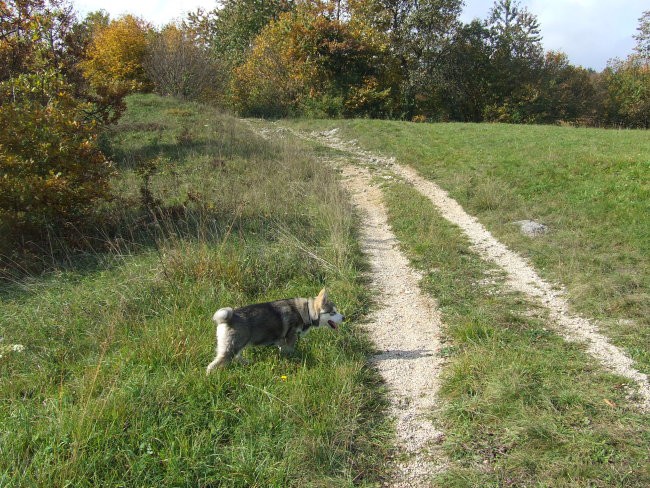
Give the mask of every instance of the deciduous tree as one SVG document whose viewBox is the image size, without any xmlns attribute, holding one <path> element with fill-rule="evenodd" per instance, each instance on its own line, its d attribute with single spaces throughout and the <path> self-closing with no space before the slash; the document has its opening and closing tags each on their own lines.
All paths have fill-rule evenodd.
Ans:
<svg viewBox="0 0 650 488">
<path fill-rule="evenodd" d="M 188 29 L 194 32 L 197 38 L 201 40 L 204 45 L 209 46 L 215 56 L 229 67 L 233 68 L 243 63 L 252 46 L 254 38 L 273 20 L 277 20 L 282 13 L 292 10 L 294 4 L 293 0 L 224 0 L 218 9 L 207 11 L 200 9 L 189 14 L 186 23 Z"/>
<path fill-rule="evenodd" d="M 381 105 L 387 102 L 389 92 L 378 83 L 382 52 L 386 47 L 372 42 L 377 39 L 360 24 L 354 24 L 337 19 L 338 12 L 336 4 L 306 2 L 297 6 L 294 11 L 285 13 L 265 27 L 255 41 L 253 48 L 245 63 L 236 69 L 233 82 L 234 100 L 241 111 L 255 115 L 278 116 L 298 110 L 300 106 L 315 108 L 319 105 L 326 115 L 362 114 L 366 112 L 381 112 Z"/>
<path fill-rule="evenodd" d="M 208 54 L 206 48 L 197 44 L 190 32 L 174 24 L 170 24 L 150 36 L 148 51 L 144 61 L 145 70 L 157 93 L 189 99 L 206 100 L 219 98 L 224 89 L 223 77 L 217 68 L 217 63 Z"/>
<path fill-rule="evenodd" d="M 148 88 L 149 82 L 143 64 L 148 48 L 147 37 L 151 30 L 150 25 L 143 20 L 131 15 L 127 15 L 109 23 L 106 27 L 99 29 L 93 38 L 82 66 L 85 75 L 93 88 L 100 89 L 111 86 L 114 91 L 126 90 L 134 91 Z"/>
</svg>

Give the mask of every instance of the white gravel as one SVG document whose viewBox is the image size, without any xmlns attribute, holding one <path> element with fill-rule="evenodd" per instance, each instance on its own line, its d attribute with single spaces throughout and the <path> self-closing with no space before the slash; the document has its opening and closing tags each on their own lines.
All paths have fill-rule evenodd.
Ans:
<svg viewBox="0 0 650 488">
<path fill-rule="evenodd" d="M 494 263 L 506 272 L 508 285 L 514 290 L 523 293 L 548 309 L 550 318 L 555 325 L 555 330 L 567 340 L 586 344 L 586 350 L 604 366 L 611 371 L 634 381 L 638 387 L 639 406 L 642 410 L 650 411 L 650 384 L 647 375 L 634 368 L 632 359 L 600 333 L 594 322 L 572 312 L 566 299 L 564 290 L 542 279 L 532 265 L 495 238 L 475 217 L 470 215 L 445 191 L 432 181 L 423 178 L 412 168 L 397 164 L 394 158 L 382 157 L 359 148 L 355 141 L 342 141 L 338 136 L 338 129 L 330 131 L 310 134 L 311 138 L 333 148 L 348 152 L 364 164 L 383 166 L 402 178 L 430 200 L 445 219 L 459 227 L 471 242 L 474 250 L 484 259 Z"/>
<path fill-rule="evenodd" d="M 395 477 L 386 485 L 394 487 L 412 487 L 429 486 L 431 477 L 445 468 L 446 460 L 438 447 L 444 436 L 428 418 L 435 408 L 442 361 L 439 356 L 441 320 L 434 301 L 421 293 L 418 284 L 421 278 L 409 265 L 408 260 L 399 249 L 397 240 L 389 226 L 380 188 L 371 185 L 371 176 L 368 171 L 356 166 L 344 166 L 343 171 L 343 182 L 351 195 L 352 201 L 362 216 L 361 233 L 361 246 L 371 265 L 370 279 L 378 306 L 364 325 L 380 353 L 372 359 L 390 390 L 391 412 L 396 421 L 397 446 L 400 451 L 395 457 Z"/>
</svg>

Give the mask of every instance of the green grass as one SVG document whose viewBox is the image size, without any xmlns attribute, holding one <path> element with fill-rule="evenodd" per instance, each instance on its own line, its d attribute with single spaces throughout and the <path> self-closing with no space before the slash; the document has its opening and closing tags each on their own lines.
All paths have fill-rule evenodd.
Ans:
<svg viewBox="0 0 650 488">
<path fill-rule="evenodd" d="M 390 223 L 412 262 L 425 273 L 422 287 L 438 300 L 445 326 L 446 341 L 443 353 L 447 359 L 440 393 L 442 405 L 438 415 L 446 436 L 444 446 L 452 462 L 448 470 L 436 479 L 440 487 L 497 487 L 506 486 L 573 487 L 644 487 L 650 484 L 648 449 L 650 442 L 650 423 L 626 397 L 625 380 L 604 372 L 579 346 L 565 342 L 547 327 L 544 311 L 515 294 L 505 292 L 504 277 L 473 253 L 461 232 L 438 215 L 428 200 L 406 184 L 396 182 L 385 186 Z"/>
<path fill-rule="evenodd" d="M 125 117 L 101 141 L 119 170 L 112 183 L 117 198 L 100 209 L 102 219 L 93 235 L 83 235 L 85 253 L 72 252 L 57 241 L 39 258 L 47 272 L 0 283 L 0 486 L 375 486 L 385 479 L 392 436 L 381 383 L 366 361 L 373 348 L 354 324 L 370 308 L 370 294 L 359 274 L 366 267 L 358 248 L 353 212 L 327 168 L 314 157 L 328 152 L 288 138 L 265 142 L 240 122 L 203 106 L 150 96 L 132 96 Z M 445 448 L 453 463 L 436 481 L 439 486 L 649 487 L 649 422 L 627 398 L 626 381 L 603 371 L 579 346 L 562 341 L 547 324 L 544 310 L 505 290 L 502 277 L 472 252 L 460 232 L 441 218 L 426 199 L 400 182 L 385 187 L 393 228 L 412 261 L 426 273 L 421 286 L 439 301 L 446 327 L 445 368 L 438 416 L 446 434 Z M 391 154 L 438 182 L 510 246 L 530 258 L 547 278 L 567 285 L 574 308 L 604 322 L 615 342 L 624 345 L 644 371 L 650 369 L 648 222 L 650 141 L 645 132 L 491 125 L 421 124 L 371 121 L 285 122 L 303 128 L 342 127 L 342 135 L 358 139 L 365 148 Z M 249 366 L 234 365 L 207 378 L 204 369 L 213 357 L 214 331 L 210 318 L 216 308 L 285 297 L 314 295 L 325 284 L 348 320 L 339 333 L 316 331 L 300 342 L 295 356 L 283 357 L 273 347 L 246 350 Z M 550 225 L 551 233 L 539 239 L 524 238 L 511 222 L 528 218 Z"/>
<path fill-rule="evenodd" d="M 576 311 L 599 320 L 605 332 L 634 358 L 639 369 L 650 374 L 650 218 L 650 136 L 648 131 L 584 129 L 548 126 L 527 126 L 488 124 L 420 124 L 384 121 L 353 120 L 349 121 L 294 121 L 285 123 L 308 130 L 341 127 L 341 137 L 358 140 L 363 148 L 396 157 L 400 163 L 412 165 L 424 176 L 437 182 L 470 213 L 476 216 L 498 238 L 529 259 L 546 279 L 566 285 L 570 301 Z M 512 222 L 529 219 L 548 224 L 550 231 L 545 237 L 533 239 L 522 235 Z"/>
<path fill-rule="evenodd" d="M 356 244 L 354 219 L 345 198 L 326 172 L 304 149 L 292 143 L 269 143 L 252 134 L 242 123 L 202 106 L 151 96 L 132 96 L 125 117 L 102 140 L 119 170 L 112 184 L 117 198 L 103 209 L 106 222 L 89 241 L 94 252 L 83 254 L 60 252 L 50 254 L 47 273 L 0 284 L 0 486 L 278 486 L 344 486 L 373 484 L 385 474 L 383 461 L 391 436 L 377 374 L 365 364 L 372 347 L 353 324 L 368 308 L 369 298 L 358 272 L 365 267 Z M 316 331 L 300 342 L 295 356 L 281 357 L 275 348 L 247 349 L 248 366 L 236 365 L 207 377 L 204 369 L 213 357 L 214 327 L 210 318 L 216 308 L 286 297 L 315 295 L 323 284 L 349 319 L 338 334 Z M 146 209 L 143 189 L 157 204 Z"/>
</svg>

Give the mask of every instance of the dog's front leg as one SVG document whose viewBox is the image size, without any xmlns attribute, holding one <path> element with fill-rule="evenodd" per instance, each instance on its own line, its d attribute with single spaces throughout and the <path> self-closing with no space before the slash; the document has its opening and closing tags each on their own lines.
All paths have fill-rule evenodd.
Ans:
<svg viewBox="0 0 650 488">
<path fill-rule="evenodd" d="M 286 355 L 292 355 L 295 351 L 295 347 L 297 340 L 297 335 L 295 329 L 290 331 L 287 335 L 279 344 L 281 354 Z"/>
</svg>

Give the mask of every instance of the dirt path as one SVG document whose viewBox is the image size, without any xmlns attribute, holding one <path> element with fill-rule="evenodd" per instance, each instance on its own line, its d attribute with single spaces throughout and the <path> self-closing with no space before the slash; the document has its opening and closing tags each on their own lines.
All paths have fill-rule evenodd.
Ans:
<svg viewBox="0 0 650 488">
<path fill-rule="evenodd" d="M 388 224 L 386 211 L 382 201 L 381 190 L 371 184 L 371 176 L 368 171 L 358 167 L 343 166 L 343 182 L 350 193 L 354 204 L 362 216 L 361 235 L 361 248 L 369 258 L 371 267 L 370 280 L 375 289 L 378 307 L 371 315 L 365 327 L 380 352 L 373 360 L 390 390 L 391 412 L 396 420 L 397 447 L 406 455 L 396 457 L 396 477 L 387 484 L 393 487 L 409 487 L 428 486 L 432 475 L 444 469 L 444 459 L 436 444 L 442 440 L 442 435 L 427 418 L 435 408 L 442 360 L 437 356 L 440 348 L 440 315 L 434 302 L 419 291 L 418 283 L 421 278 L 409 265 L 407 258 L 399 250 L 398 243 Z"/>
<path fill-rule="evenodd" d="M 464 209 L 441 188 L 433 182 L 423 178 L 412 168 L 397 164 L 393 158 L 385 158 L 359 148 L 355 142 L 342 141 L 335 130 L 309 134 L 309 138 L 329 147 L 344 151 L 358 159 L 362 164 L 386 167 L 409 183 L 431 201 L 445 219 L 459 227 L 469 239 L 474 250 L 484 259 L 493 262 L 506 272 L 508 285 L 513 289 L 526 295 L 548 309 L 550 318 L 556 325 L 556 331 L 569 341 L 585 343 L 588 352 L 608 369 L 615 373 L 632 380 L 637 383 L 640 408 L 650 412 L 650 385 L 647 375 L 640 372 L 633 367 L 633 361 L 620 349 L 609 342 L 608 338 L 601 334 L 593 322 L 571 312 L 563 291 L 557 289 L 539 276 L 535 269 L 520 256 L 509 249 L 499 241 L 474 217 L 466 213 Z"/>
</svg>

